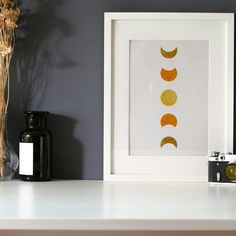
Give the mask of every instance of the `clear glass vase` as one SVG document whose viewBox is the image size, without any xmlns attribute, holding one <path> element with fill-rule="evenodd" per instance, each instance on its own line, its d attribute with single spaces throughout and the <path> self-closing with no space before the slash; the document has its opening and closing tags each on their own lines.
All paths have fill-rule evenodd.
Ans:
<svg viewBox="0 0 236 236">
<path fill-rule="evenodd" d="M 8 141 L 6 141 L 5 146 L 5 156 L 3 168 L 2 173 L 0 173 L 0 181 L 2 181 L 11 180 L 14 176 L 18 168 L 19 162 L 18 157 L 14 150 Z"/>
</svg>

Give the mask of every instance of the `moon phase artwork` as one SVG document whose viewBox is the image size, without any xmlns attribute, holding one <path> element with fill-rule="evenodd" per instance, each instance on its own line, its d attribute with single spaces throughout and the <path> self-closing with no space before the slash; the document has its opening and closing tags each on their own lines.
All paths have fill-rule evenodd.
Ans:
<svg viewBox="0 0 236 236">
<path fill-rule="evenodd" d="M 175 104 L 177 100 L 177 96 L 176 92 L 170 89 L 166 89 L 168 90 L 164 90 L 161 94 L 161 98 L 160 98 L 162 103 L 166 106 L 171 106 Z"/>
<path fill-rule="evenodd" d="M 162 79 L 167 82 L 170 82 L 176 79 L 177 75 L 177 69 L 175 68 L 171 70 L 167 70 L 163 68 L 162 67 L 160 74 Z"/>
<path fill-rule="evenodd" d="M 169 89 L 165 90 L 161 93 L 161 101 L 164 105 L 169 106 L 174 106 L 177 100 L 177 95 L 173 90 Z M 177 75 L 177 69 L 167 70 L 162 68 L 161 71 L 161 76 L 164 81 L 169 82 L 170 82 L 176 79 Z M 177 149 L 177 140 L 174 138 L 169 136 L 163 138 L 160 143 L 160 147 L 163 148 L 164 145 L 167 144 L 171 144 L 175 146 Z M 160 50 L 161 55 L 165 58 L 172 58 L 176 56 L 177 52 L 177 47 L 172 51 L 169 52 L 165 51 L 162 47 Z M 173 118 L 174 117 L 176 121 L 178 119 L 173 115 L 171 113 L 171 117 L 167 117 L 170 118 L 171 119 L 167 119 L 165 116 L 165 120 L 170 120 L 170 122 Z M 161 117 L 161 123 L 163 118 L 164 117 Z M 173 126 L 176 127 L 176 125 Z"/>
<path fill-rule="evenodd" d="M 177 40 L 161 39 L 160 33 L 160 39 L 154 40 L 131 40 L 129 43 L 129 55 L 130 59 L 129 68 L 129 119 L 128 123 L 129 135 L 129 149 L 130 155 L 146 157 L 151 156 L 170 156 L 178 157 L 185 156 L 205 156 L 208 152 L 208 100 L 211 96 L 208 94 L 209 74 L 209 40 Z"/>
<path fill-rule="evenodd" d="M 172 58 L 176 56 L 178 49 L 177 51 L 177 46 L 174 50 L 168 51 L 165 50 L 161 47 L 160 51 L 163 57 L 168 58 Z"/>
<path fill-rule="evenodd" d="M 161 140 L 161 147 L 162 147 L 167 144 L 171 144 L 175 146 L 177 149 L 177 143 L 176 139 L 170 136 L 168 136 L 164 138 Z"/>
<path fill-rule="evenodd" d="M 165 114 L 161 117 L 160 124 L 163 128 L 164 126 L 168 125 L 173 125 L 171 126 L 176 127 L 177 125 L 177 119 L 175 115 L 168 113 L 166 114 Z"/>
</svg>

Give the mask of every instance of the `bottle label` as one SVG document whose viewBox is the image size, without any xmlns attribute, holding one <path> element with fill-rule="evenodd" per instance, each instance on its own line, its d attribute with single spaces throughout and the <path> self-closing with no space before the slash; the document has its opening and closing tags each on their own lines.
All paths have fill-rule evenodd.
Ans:
<svg viewBox="0 0 236 236">
<path fill-rule="evenodd" d="M 21 143 L 20 141 L 19 148 L 19 174 L 22 175 L 33 175 L 33 143 Z"/>
</svg>

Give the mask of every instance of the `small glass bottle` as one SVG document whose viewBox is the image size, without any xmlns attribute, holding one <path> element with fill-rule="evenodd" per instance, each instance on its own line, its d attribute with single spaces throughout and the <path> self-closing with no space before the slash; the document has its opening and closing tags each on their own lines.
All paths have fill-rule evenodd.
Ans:
<svg viewBox="0 0 236 236">
<path fill-rule="evenodd" d="M 26 111 L 25 115 L 27 127 L 20 135 L 19 156 L 19 172 L 21 180 L 28 181 L 48 181 L 50 180 L 51 144 L 51 136 L 49 132 L 46 128 L 46 119 L 50 112 L 40 111 Z"/>
</svg>

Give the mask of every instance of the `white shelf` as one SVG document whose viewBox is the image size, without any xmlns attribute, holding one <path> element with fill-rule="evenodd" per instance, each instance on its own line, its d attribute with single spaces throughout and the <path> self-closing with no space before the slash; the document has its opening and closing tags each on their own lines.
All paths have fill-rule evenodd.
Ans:
<svg viewBox="0 0 236 236">
<path fill-rule="evenodd" d="M 236 185 L 224 185 L 210 186 L 204 183 L 195 184 L 159 183 L 128 183 L 93 181 L 67 181 L 33 182 L 10 181 L 0 183 L 0 229 L 36 229 L 47 230 L 51 229 L 64 230 L 178 230 L 236 230 Z"/>
</svg>

